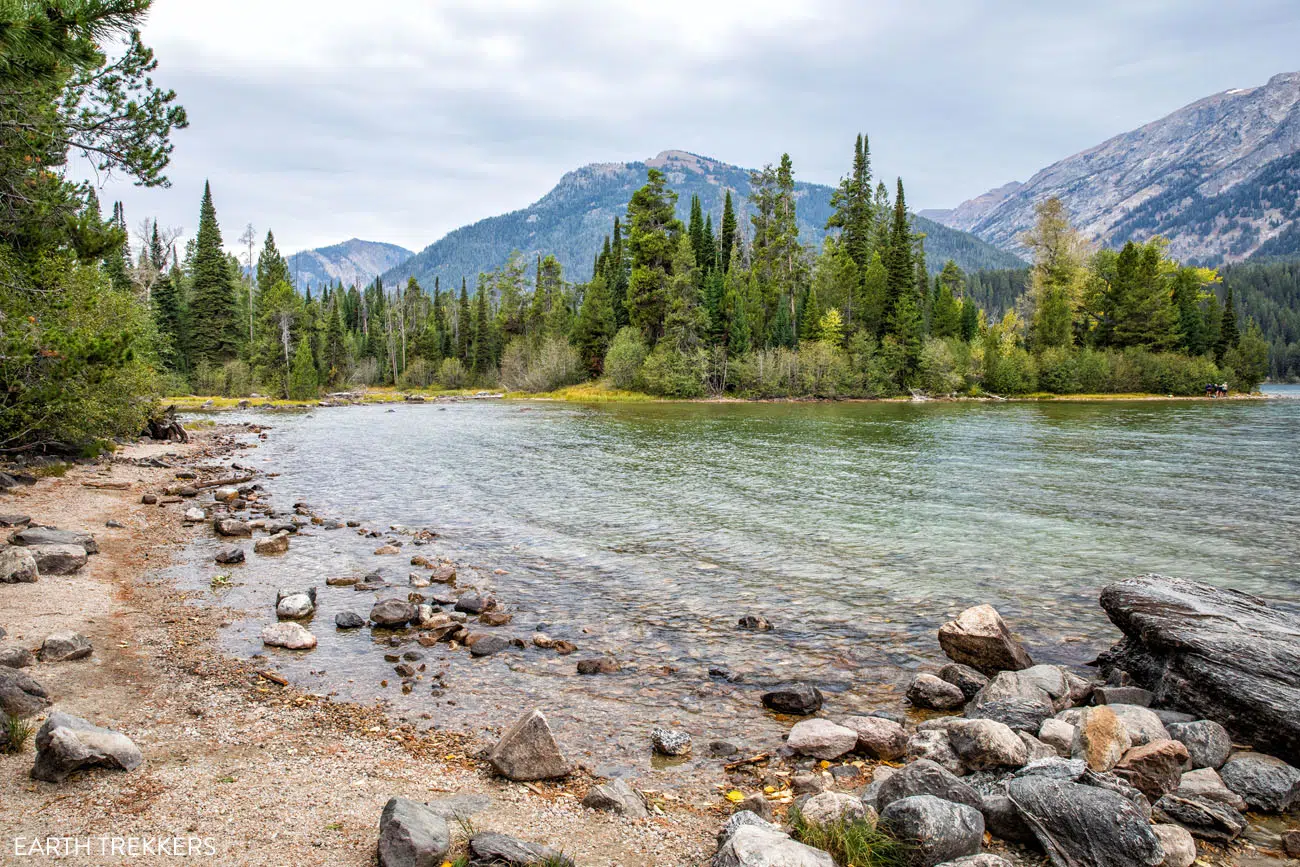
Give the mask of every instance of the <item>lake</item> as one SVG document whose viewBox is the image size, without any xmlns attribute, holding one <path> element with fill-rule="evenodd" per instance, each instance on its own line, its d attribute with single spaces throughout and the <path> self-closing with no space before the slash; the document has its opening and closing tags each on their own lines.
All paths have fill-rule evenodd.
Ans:
<svg viewBox="0 0 1300 867">
<path fill-rule="evenodd" d="M 649 727 L 677 722 L 694 735 L 701 761 L 709 740 L 728 739 L 754 749 L 775 747 L 789 725 L 764 714 L 757 699 L 764 685 L 787 679 L 811 680 L 827 694 L 827 711 L 905 710 L 901 695 L 912 672 L 942 664 L 935 629 L 966 606 L 991 602 L 1026 641 L 1036 661 L 1084 665 L 1119 636 L 1097 606 L 1098 591 L 1110 581 L 1150 571 L 1181 575 L 1256 593 L 1295 609 L 1300 598 L 1300 399 L 1296 400 L 990 403 L 633 403 L 598 405 L 513 401 L 359 407 L 219 416 L 271 424 L 270 439 L 237 459 L 282 473 L 264 483 L 281 511 L 303 500 L 322 516 L 356 520 L 368 528 L 429 527 L 441 534 L 432 544 L 387 557 L 372 554 L 382 540 L 314 528 L 282 558 L 255 557 L 233 569 L 211 563 L 217 540 L 198 540 L 173 574 L 184 585 L 204 589 L 217 571 L 231 571 L 232 584 L 211 597 L 256 612 L 227 630 L 226 648 L 241 656 L 260 652 L 259 629 L 273 618 L 275 587 L 318 586 L 317 650 L 304 655 L 274 652 L 275 667 L 310 689 L 360 701 L 384 700 L 399 715 L 454 729 L 506 723 L 531 704 L 546 710 L 563 741 L 583 744 L 588 763 L 647 769 Z M 380 571 L 404 585 L 413 553 L 450 557 L 458 564 L 459 586 L 490 588 L 515 616 L 502 633 L 528 638 L 536 626 L 581 648 L 569 658 L 530 647 L 479 660 L 441 645 L 426 651 L 429 675 L 441 670 L 445 692 L 432 694 L 428 677 L 403 696 L 382 645 L 366 631 L 336 632 L 333 614 L 348 609 L 367 614 L 374 595 L 325 585 L 327 575 Z M 626 666 L 618 674 L 579 677 L 574 662 L 605 652 Z M 744 614 L 762 615 L 776 625 L 771 633 L 740 632 L 735 623 Z"/>
</svg>

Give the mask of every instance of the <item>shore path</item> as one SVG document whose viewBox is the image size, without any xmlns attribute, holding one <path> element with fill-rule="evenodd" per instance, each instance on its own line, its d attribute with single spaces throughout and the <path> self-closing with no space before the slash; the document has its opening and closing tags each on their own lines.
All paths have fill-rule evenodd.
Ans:
<svg viewBox="0 0 1300 867">
<path fill-rule="evenodd" d="M 666 815 L 638 822 L 583 809 L 578 802 L 590 780 L 528 786 L 493 779 L 473 755 L 487 744 L 398 726 L 375 708 L 341 704 L 268 681 L 250 663 L 222 656 L 215 637 L 231 611 L 186 603 L 186 596 L 156 576 L 197 529 L 185 528 L 179 515 L 188 504 L 143 506 L 140 495 L 171 482 L 177 469 L 136 466 L 131 460 L 169 455 L 176 464 L 216 456 L 222 429 L 199 431 L 189 445 L 143 443 L 126 447 L 98 465 L 75 465 L 61 478 L 47 478 L 0 501 L 0 512 L 28 514 L 37 523 L 94 533 L 101 549 L 77 575 L 43 577 L 35 584 L 0 585 L 0 625 L 10 633 L 2 640 L 35 650 L 49 633 L 68 629 L 91 638 L 95 653 L 84 661 L 36 664 L 25 670 L 48 688 L 55 708 L 126 733 L 141 748 L 147 762 L 132 774 L 93 769 L 56 786 L 29 778 L 34 752 L 30 741 L 22 754 L 0 756 L 0 864 L 176 864 L 174 855 L 99 856 L 99 838 L 205 838 L 217 854 L 184 858 L 183 862 L 275 867 L 374 865 L 380 811 L 394 795 L 424 802 L 460 794 L 487 795 L 492 804 L 472 818 L 474 831 L 494 830 L 561 849 L 585 867 L 704 864 L 721 817 L 666 804 Z M 95 839 L 94 854 L 66 857 L 18 856 L 15 846 L 50 837 Z M 131 483 L 126 491 L 85 487 L 90 480 Z"/>
</svg>

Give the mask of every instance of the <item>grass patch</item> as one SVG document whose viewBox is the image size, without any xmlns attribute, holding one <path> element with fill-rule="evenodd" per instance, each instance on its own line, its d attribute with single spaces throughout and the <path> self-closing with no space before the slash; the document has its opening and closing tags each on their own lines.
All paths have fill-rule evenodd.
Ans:
<svg viewBox="0 0 1300 867">
<path fill-rule="evenodd" d="M 214 575 L 211 579 L 210 584 L 210 588 L 214 590 L 223 588 L 229 585 L 232 577 L 229 573 Z"/>
<path fill-rule="evenodd" d="M 840 820 L 825 824 L 815 824 L 807 821 L 798 809 L 792 809 L 788 816 L 793 838 L 809 846 L 826 851 L 839 867 L 905 867 L 908 863 L 908 848 L 901 842 L 870 822 L 862 820 Z"/>
<path fill-rule="evenodd" d="M 4 725 L 0 730 L 0 752 L 11 754 L 18 754 L 23 752 L 26 743 L 35 732 L 36 728 L 30 721 L 13 717 L 7 717 Z"/>
<path fill-rule="evenodd" d="M 596 381 L 569 386 L 550 392 L 543 393 L 507 392 L 504 398 L 517 400 L 540 399 L 579 402 L 649 402 L 662 400 L 654 396 L 640 392 L 612 388 L 600 381 Z"/>
<path fill-rule="evenodd" d="M 220 784 L 228 784 L 236 782 L 236 778 L 234 776 L 227 775 L 216 778 L 216 782 Z"/>
</svg>

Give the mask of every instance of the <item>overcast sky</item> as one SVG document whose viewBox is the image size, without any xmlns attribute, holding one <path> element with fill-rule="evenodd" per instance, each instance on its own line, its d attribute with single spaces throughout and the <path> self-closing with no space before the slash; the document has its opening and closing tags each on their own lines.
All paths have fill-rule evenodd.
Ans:
<svg viewBox="0 0 1300 867">
<path fill-rule="evenodd" d="M 294 251 L 358 237 L 420 249 L 460 225 L 530 204 L 551 188 L 565 171 L 587 163 L 643 159 L 676 147 L 752 168 L 790 152 L 798 179 L 831 184 L 846 171 L 857 131 L 869 133 L 877 174 L 903 177 L 912 207 L 948 207 L 1217 91 L 1262 84 L 1275 73 L 1300 69 L 1300 4 L 1293 0 L 1100 0 L 1084 3 L 1043 0 L 688 0 L 379 0 L 370 4 L 329 0 L 156 0 L 144 36 L 160 60 L 156 80 L 176 90 L 192 124 L 176 135 L 170 190 L 141 190 L 110 180 L 100 198 L 123 200 L 132 227 L 146 216 L 193 233 L 204 179 L 210 179 L 225 240 L 232 248 L 246 223 L 274 230 L 281 250 Z"/>
</svg>

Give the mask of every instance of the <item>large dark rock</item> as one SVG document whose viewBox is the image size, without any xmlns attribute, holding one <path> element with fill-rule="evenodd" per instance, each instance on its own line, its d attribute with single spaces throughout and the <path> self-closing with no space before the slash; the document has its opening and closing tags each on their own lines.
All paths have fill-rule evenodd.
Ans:
<svg viewBox="0 0 1300 867">
<path fill-rule="evenodd" d="M 1222 844 L 1232 842 L 1247 826 L 1247 821 L 1237 810 L 1226 804 L 1201 797 L 1189 797 L 1174 793 L 1163 797 L 1156 801 L 1153 811 L 1156 818 L 1164 822 L 1175 822 L 1187 828 L 1195 837 Z"/>
<path fill-rule="evenodd" d="M 1121 795 L 1105 789 L 1042 776 L 1029 775 L 1015 778 L 1008 783 L 1008 795 L 1056 867 L 1153 867 L 1162 863 L 1164 852 L 1146 817 Z"/>
<path fill-rule="evenodd" d="M 379 822 L 378 861 L 379 867 L 440 867 L 450 848 L 450 834 L 446 819 L 425 805 L 403 798 L 391 798 L 385 806 Z"/>
<path fill-rule="evenodd" d="M 929 867 L 979 852 L 985 828 L 983 817 L 979 810 L 968 805 L 951 802 L 931 795 L 917 795 L 895 801 L 886 806 L 880 816 L 880 824 L 908 846 L 908 861 L 915 867 Z"/>
<path fill-rule="evenodd" d="M 506 778 L 519 782 L 559 778 L 568 774 L 572 767 L 562 753 L 552 734 L 544 715 L 538 710 L 534 709 L 517 721 L 502 737 L 487 757 L 496 771 Z"/>
<path fill-rule="evenodd" d="M 942 766 L 928 759 L 918 759 L 890 776 L 879 788 L 876 799 L 877 808 L 882 810 L 895 800 L 920 795 L 932 795 L 952 802 L 964 804 L 978 810 L 982 807 L 982 798 L 978 792 Z"/>
<path fill-rule="evenodd" d="M 20 718 L 31 716 L 50 706 L 52 702 L 47 691 L 38 681 L 21 671 L 6 667 L 0 667 L 0 711 L 11 717 Z"/>
<path fill-rule="evenodd" d="M 816 687 L 803 683 L 788 683 L 775 687 L 762 695 L 761 700 L 764 706 L 775 712 L 796 715 L 808 715 L 814 713 L 822 707 L 823 696 Z"/>
<path fill-rule="evenodd" d="M 1166 727 L 1171 738 L 1184 744 L 1188 751 L 1192 769 L 1208 768 L 1217 769 L 1225 763 L 1231 754 L 1232 744 L 1231 739 L 1226 730 L 1218 723 L 1208 720 L 1166 723 Z"/>
<path fill-rule="evenodd" d="M 1112 584 L 1102 591 L 1100 604 L 1126 637 L 1099 658 L 1103 671 L 1122 669 L 1154 694 L 1156 703 L 1219 722 L 1241 737 L 1292 762 L 1300 761 L 1300 637 L 1298 618 L 1273 608 L 1254 596 L 1184 579 L 1147 575 Z"/>
<path fill-rule="evenodd" d="M 96 554 L 100 551 L 93 535 L 85 532 L 62 530 L 51 527 L 27 527 L 14 534 L 12 538 L 13 544 L 23 546 L 52 545 L 74 545 L 82 548 L 86 554 Z"/>
<path fill-rule="evenodd" d="M 1003 671 L 978 692 L 966 706 L 965 715 L 972 719 L 991 719 L 1004 724 L 1014 730 L 1035 734 L 1039 731 L 1044 721 L 1057 711 L 1052 696 L 1033 678 L 1021 676 L 1023 672 Z"/>
<path fill-rule="evenodd" d="M 1272 756 L 1256 753 L 1238 753 L 1220 768 L 1220 776 L 1229 789 L 1244 798 L 1251 809 L 1269 812 L 1285 812 L 1300 801 L 1300 770 Z"/>
</svg>

